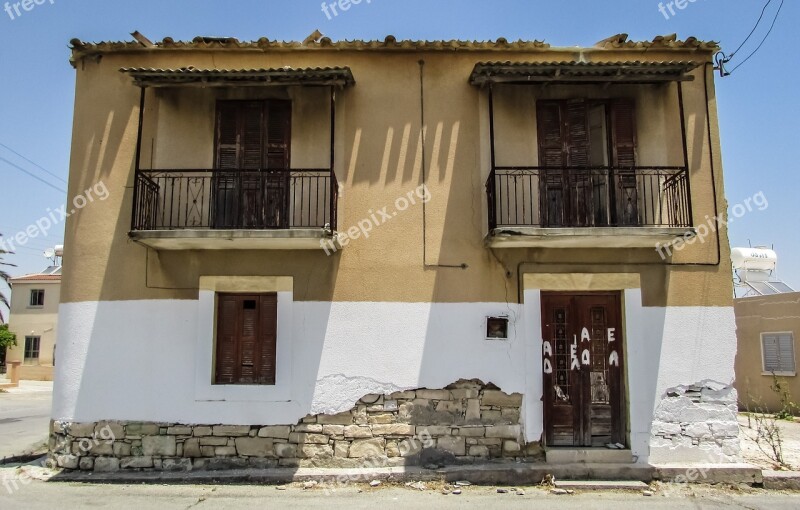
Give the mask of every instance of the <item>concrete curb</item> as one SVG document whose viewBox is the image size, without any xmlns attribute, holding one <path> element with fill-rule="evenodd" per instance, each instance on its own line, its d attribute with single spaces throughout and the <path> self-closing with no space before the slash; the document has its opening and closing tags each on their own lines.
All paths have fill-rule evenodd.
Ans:
<svg viewBox="0 0 800 510">
<path fill-rule="evenodd" d="M 765 489 L 776 490 L 800 490 L 800 472 L 796 471 L 777 471 L 763 470 L 763 484 Z"/>
<path fill-rule="evenodd" d="M 70 471 L 55 475 L 50 481 L 118 484 L 125 483 L 218 484 L 283 484 L 295 482 L 316 481 L 320 483 L 355 482 L 365 483 L 374 480 L 397 482 L 420 481 L 468 481 L 477 485 L 539 485 L 547 474 L 559 480 L 606 480 L 640 482 L 649 483 L 654 480 L 672 481 L 677 475 L 684 475 L 692 469 L 701 470 L 695 465 L 660 467 L 646 465 L 592 464 L 566 464 L 562 465 L 530 464 L 496 465 L 457 466 L 434 470 L 417 467 L 407 467 L 352 469 L 287 468 L 213 471 L 165 472 L 129 472 L 121 471 L 106 473 Z M 696 483 L 762 483 L 761 471 L 750 465 L 716 466 L 703 466 L 702 472 L 706 475 L 696 479 Z"/>
</svg>

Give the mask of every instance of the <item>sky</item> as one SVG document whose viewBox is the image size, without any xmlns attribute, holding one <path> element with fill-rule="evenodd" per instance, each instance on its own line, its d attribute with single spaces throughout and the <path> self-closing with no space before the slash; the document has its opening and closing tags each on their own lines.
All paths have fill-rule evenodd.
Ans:
<svg viewBox="0 0 800 510">
<path fill-rule="evenodd" d="M 30 11 L 14 12 L 14 0 L 7 4 L 11 13 L 0 9 L 0 231 L 7 240 L 65 204 L 72 124 L 75 74 L 69 63 L 69 41 L 131 40 L 130 32 L 138 30 L 154 41 L 170 36 L 177 40 L 199 36 L 230 36 L 245 40 L 259 39 L 302 40 L 316 29 L 333 39 L 382 39 L 390 33 L 399 39 L 506 39 L 543 40 L 555 46 L 589 46 L 614 34 L 627 33 L 636 41 L 676 32 L 680 36 L 719 41 L 726 53 L 731 54 L 753 29 L 767 0 L 678 0 L 684 10 L 656 0 L 364 0 L 345 11 L 322 10 L 322 0 L 36 0 Z M 800 184 L 800 139 L 794 129 L 800 108 L 798 56 L 790 56 L 796 40 L 791 27 L 800 21 L 800 1 L 786 0 L 771 34 L 757 53 L 728 77 L 716 81 L 721 128 L 726 195 L 731 208 L 762 192 L 769 206 L 749 211 L 729 225 L 732 246 L 774 245 L 780 257 L 779 276 L 790 284 L 800 288 L 800 233 L 797 226 Z M 63 241 L 63 223 L 56 223 L 45 237 L 41 235 L 4 257 L 14 275 L 37 272 L 50 265 L 41 252 Z M 765 36 L 782 0 L 772 0 L 753 36 L 728 65 L 729 70 L 745 60 Z"/>
</svg>

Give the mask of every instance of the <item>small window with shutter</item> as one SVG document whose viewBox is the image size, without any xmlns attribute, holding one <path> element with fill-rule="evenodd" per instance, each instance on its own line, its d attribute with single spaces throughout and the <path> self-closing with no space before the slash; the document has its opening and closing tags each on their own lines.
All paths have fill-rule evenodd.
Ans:
<svg viewBox="0 0 800 510">
<path fill-rule="evenodd" d="M 767 374 L 796 375 L 796 368 L 794 352 L 794 339 L 792 333 L 763 333 L 761 336 L 762 342 L 763 364 L 763 371 Z"/>
<path fill-rule="evenodd" d="M 277 333 L 277 293 L 253 295 L 231 294 L 218 294 L 218 303 L 215 374 L 214 379 L 216 385 L 275 385 L 276 377 Z"/>
</svg>

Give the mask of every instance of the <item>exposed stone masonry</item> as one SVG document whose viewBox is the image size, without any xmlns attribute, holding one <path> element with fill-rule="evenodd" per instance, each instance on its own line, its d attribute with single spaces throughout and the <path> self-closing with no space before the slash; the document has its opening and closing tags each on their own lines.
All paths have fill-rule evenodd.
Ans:
<svg viewBox="0 0 800 510">
<path fill-rule="evenodd" d="M 421 389 L 384 395 L 368 395 L 361 399 L 351 411 L 335 415 L 308 416 L 295 425 L 269 426 L 195 425 L 126 422 L 73 423 L 53 422 L 50 441 L 51 455 L 60 467 L 72 470 L 116 471 L 121 469 L 173 471 L 284 467 L 386 467 L 404 465 L 436 465 L 465 464 L 490 461 L 535 461 L 544 458 L 539 443 L 524 444 L 520 424 L 521 394 L 505 394 L 493 386 L 475 380 L 458 382 L 444 389 Z"/>
<path fill-rule="evenodd" d="M 709 463 L 736 461 L 740 455 L 739 428 L 737 417 L 737 392 L 733 387 L 723 384 L 710 381 L 705 381 L 694 385 L 670 389 L 655 411 L 655 417 L 652 427 L 651 447 L 658 450 L 662 460 L 666 460 L 697 461 Z"/>
</svg>

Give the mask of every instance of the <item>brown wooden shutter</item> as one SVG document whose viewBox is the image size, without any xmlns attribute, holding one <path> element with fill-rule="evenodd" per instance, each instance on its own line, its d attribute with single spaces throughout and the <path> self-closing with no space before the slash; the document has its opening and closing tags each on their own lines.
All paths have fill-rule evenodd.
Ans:
<svg viewBox="0 0 800 510">
<path fill-rule="evenodd" d="M 286 170 L 290 168 L 291 129 L 291 115 L 292 111 L 291 102 L 286 100 L 270 100 L 267 105 L 267 168 L 272 169 L 279 169 Z"/>
<path fill-rule="evenodd" d="M 565 165 L 564 150 L 565 143 L 562 131 L 561 108 L 559 102 L 551 101 L 540 101 L 537 105 L 537 122 L 540 166 L 549 167 L 560 168 Z"/>
<path fill-rule="evenodd" d="M 257 345 L 259 341 L 259 300 L 257 296 L 242 296 L 239 301 L 240 313 L 240 320 L 238 325 L 240 340 L 240 357 L 239 364 L 240 374 L 238 378 L 238 384 L 251 384 L 256 383 L 256 375 L 259 369 L 259 361 L 257 357 Z"/>
<path fill-rule="evenodd" d="M 571 100 L 566 103 L 565 112 L 567 123 L 567 145 L 566 150 L 568 157 L 568 166 L 584 167 L 589 165 L 589 160 L 590 146 L 588 125 L 587 108 L 585 100 Z"/>
<path fill-rule="evenodd" d="M 264 164 L 264 117 L 265 113 L 264 102 L 248 102 L 240 104 L 241 153 L 241 168 L 249 170 L 258 170 L 263 168 Z"/>
<path fill-rule="evenodd" d="M 276 381 L 277 330 L 277 294 L 269 294 L 261 297 L 260 304 L 260 365 L 257 380 L 258 384 L 274 385 Z"/>
<path fill-rule="evenodd" d="M 238 301 L 235 296 L 219 295 L 218 300 L 218 313 L 217 317 L 218 325 L 216 357 L 216 367 L 215 380 L 216 384 L 235 384 L 237 380 L 238 351 L 239 345 L 237 332 L 238 314 Z"/>
<path fill-rule="evenodd" d="M 610 106 L 611 110 L 611 125 L 613 153 L 613 165 L 617 167 L 632 167 L 636 166 L 636 134 L 635 109 L 633 101 L 621 99 L 612 102 Z"/>
<path fill-rule="evenodd" d="M 238 169 L 240 166 L 240 138 L 238 107 L 236 103 L 228 102 L 219 102 L 217 108 L 216 147 L 216 168 L 221 169 Z"/>
</svg>

